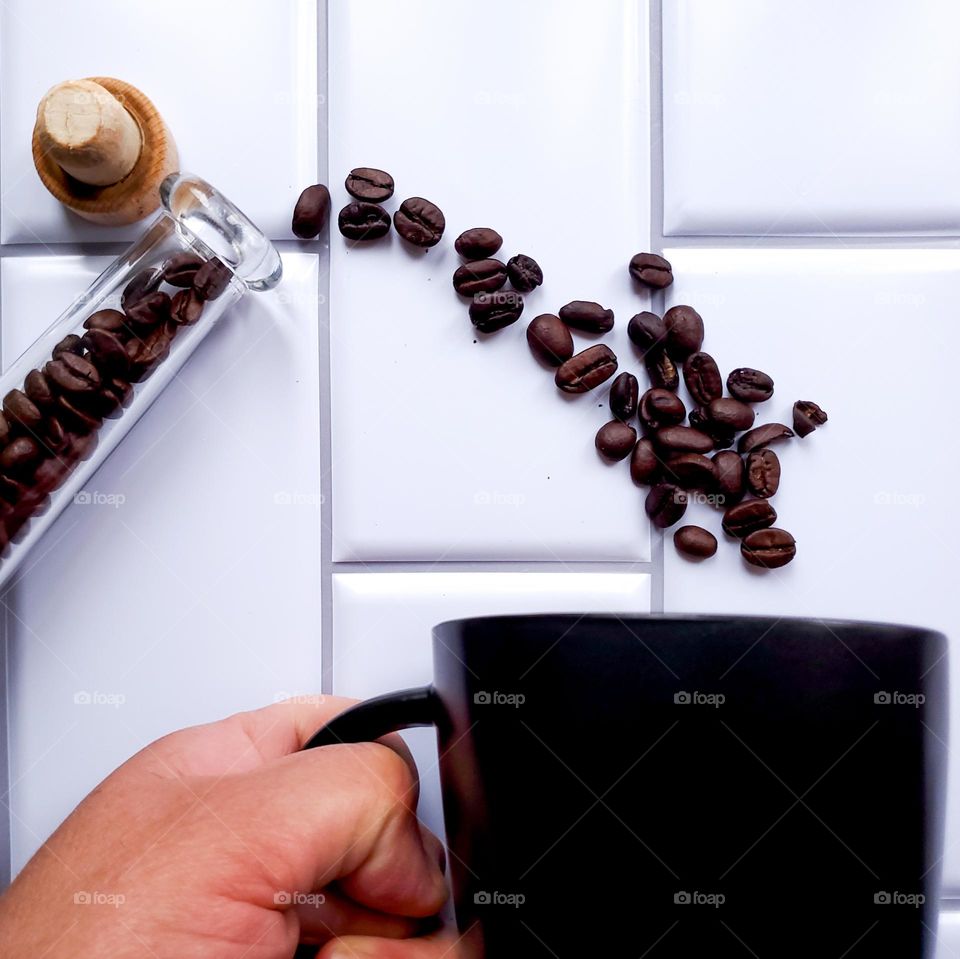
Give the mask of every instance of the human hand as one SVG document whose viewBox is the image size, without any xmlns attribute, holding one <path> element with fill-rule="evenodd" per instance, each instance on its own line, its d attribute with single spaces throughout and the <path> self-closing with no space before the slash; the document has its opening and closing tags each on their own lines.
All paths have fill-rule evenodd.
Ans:
<svg viewBox="0 0 960 959">
<path fill-rule="evenodd" d="M 437 959 L 456 956 L 450 942 L 437 934 L 415 938 L 446 901 L 441 844 L 416 821 L 418 783 L 412 759 L 398 736 L 376 743 L 297 751 L 315 730 L 351 702 L 326 696 L 315 702 L 288 702 L 176 732 L 148 746 L 113 773 L 84 800 L 36 854 L 0 899 L 0 954 L 9 959 L 145 959 L 290 959 L 299 943 L 316 943 L 320 959 Z"/>
</svg>

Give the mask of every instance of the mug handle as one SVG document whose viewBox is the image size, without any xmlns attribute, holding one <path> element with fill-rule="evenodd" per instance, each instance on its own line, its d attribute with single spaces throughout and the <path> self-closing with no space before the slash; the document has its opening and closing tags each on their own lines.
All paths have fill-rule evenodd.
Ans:
<svg viewBox="0 0 960 959">
<path fill-rule="evenodd" d="M 335 717 L 313 734 L 302 749 L 310 749 L 326 745 L 374 741 L 389 733 L 408 728 L 439 725 L 441 713 L 440 701 L 432 685 L 408 689 L 376 697 L 353 706 Z"/>
</svg>

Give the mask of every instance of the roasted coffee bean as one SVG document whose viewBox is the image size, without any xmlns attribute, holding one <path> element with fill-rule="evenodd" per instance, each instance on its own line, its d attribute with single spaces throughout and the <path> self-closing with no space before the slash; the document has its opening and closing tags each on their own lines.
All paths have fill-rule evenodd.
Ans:
<svg viewBox="0 0 960 959">
<path fill-rule="evenodd" d="M 111 309 L 103 309 L 92 314 L 84 321 L 83 326 L 86 330 L 102 330 L 113 333 L 124 338 L 130 335 L 130 330 L 127 324 L 126 316 L 122 312 Z"/>
<path fill-rule="evenodd" d="M 690 306 L 681 305 L 670 308 L 663 317 L 667 330 L 667 348 L 674 360 L 683 360 L 695 352 L 699 351 L 703 345 L 704 331 L 703 320 L 698 312 Z"/>
<path fill-rule="evenodd" d="M 104 383 L 104 389 L 107 389 L 118 398 L 120 407 L 125 407 L 128 403 L 132 395 L 132 387 L 131 383 L 120 377 L 114 377 Z"/>
<path fill-rule="evenodd" d="M 0 473 L 0 500 L 2 500 L 6 507 L 17 504 L 24 498 L 29 491 L 28 487 L 20 480 Z M 5 507 L 2 512 L 5 525 L 13 511 Z"/>
<path fill-rule="evenodd" d="M 331 203 L 331 198 L 328 188 L 322 184 L 315 184 L 304 189 L 296 202 L 292 216 L 291 229 L 295 236 L 301 239 L 308 240 L 317 237 L 323 230 L 328 220 Z"/>
<path fill-rule="evenodd" d="M 491 228 L 482 227 L 465 230 L 457 239 L 454 244 L 457 253 L 466 260 L 482 259 L 494 256 L 500 249 L 503 243 L 503 239 L 499 233 Z"/>
<path fill-rule="evenodd" d="M 528 293 L 543 284 L 543 273 L 537 262 L 532 258 L 524 254 L 518 254 L 508 260 L 507 265 L 508 275 L 512 286 L 519 292 Z"/>
<path fill-rule="evenodd" d="M 46 494 L 60 487 L 72 470 L 73 465 L 60 456 L 53 456 L 45 459 L 38 465 L 33 476 L 33 486 L 36 491 Z"/>
<path fill-rule="evenodd" d="M 618 362 L 616 356 L 610 348 L 602 343 L 584 350 L 567 360 L 558 368 L 555 378 L 556 386 L 566 393 L 582 393 L 590 391 L 610 378 L 616 373 Z"/>
<path fill-rule="evenodd" d="M 774 381 L 769 375 L 758 370 L 750 368 L 739 368 L 732 371 L 727 378 L 727 388 L 732 396 L 744 402 L 756 403 L 768 400 L 774 394 Z"/>
<path fill-rule="evenodd" d="M 508 291 L 499 291 L 491 293 L 481 293 L 474 296 L 469 308 L 470 320 L 479 332 L 490 333 L 503 329 L 518 320 L 523 311 L 524 301 L 520 294 Z"/>
<path fill-rule="evenodd" d="M 723 381 L 718 367 L 715 361 L 709 354 L 702 352 L 695 352 L 688 357 L 683 366 L 683 378 L 689 392 L 696 403 L 701 406 L 705 406 L 713 400 L 718 399 L 722 396 L 723 388 Z"/>
<path fill-rule="evenodd" d="M 796 543 L 794 537 L 785 530 L 774 528 L 767 528 L 751 533 L 741 541 L 741 553 L 744 559 L 753 566 L 774 569 L 784 566 L 796 557 Z"/>
<path fill-rule="evenodd" d="M 58 415 L 69 429 L 82 433 L 88 433 L 99 429 L 102 425 L 102 418 L 94 413 L 86 411 L 76 402 L 74 397 L 66 395 L 61 395 L 57 397 Z"/>
<path fill-rule="evenodd" d="M 709 435 L 713 438 L 715 450 L 723 450 L 732 446 L 734 442 L 736 431 L 731 428 L 722 426 L 711 421 L 706 411 L 702 407 L 689 412 L 689 425 L 694 428 Z"/>
<path fill-rule="evenodd" d="M 639 383 L 636 377 L 632 373 L 624 372 L 617 376 L 611 386 L 609 396 L 609 404 L 611 412 L 616 418 L 624 422 L 628 421 L 637 414 L 639 395 Z"/>
<path fill-rule="evenodd" d="M 793 422 L 795 431 L 801 438 L 807 436 L 819 426 L 825 424 L 828 419 L 827 413 L 813 401 L 797 401 L 793 408 Z"/>
<path fill-rule="evenodd" d="M 39 430 L 43 421 L 43 414 L 29 397 L 19 389 L 13 389 L 7 393 L 3 400 L 3 413 L 8 423 L 12 426 L 17 425 L 23 432 L 34 433 Z"/>
<path fill-rule="evenodd" d="M 591 301 L 573 301 L 560 308 L 559 316 L 568 326 L 585 332 L 599 334 L 608 332 L 614 327 L 614 314 L 612 310 L 604 308 L 601 304 Z"/>
<path fill-rule="evenodd" d="M 91 394 L 77 395 L 72 397 L 73 402 L 76 407 L 94 415 L 106 418 L 112 416 L 118 412 L 121 407 L 121 398 L 105 385 L 101 389 Z"/>
<path fill-rule="evenodd" d="M 659 528 L 666 528 L 676 524 L 682 517 L 686 511 L 688 500 L 687 493 L 678 486 L 668 483 L 659 483 L 652 487 L 646 498 L 645 505 L 645 510 L 653 525 Z"/>
<path fill-rule="evenodd" d="M 679 372 L 672 358 L 664 351 L 649 352 L 643 357 L 650 381 L 654 387 L 665 389 L 675 392 L 678 390 L 680 381 Z"/>
<path fill-rule="evenodd" d="M 714 482 L 714 470 L 712 460 L 699 453 L 681 453 L 669 456 L 664 467 L 665 478 L 687 490 L 710 490 Z"/>
<path fill-rule="evenodd" d="M 66 435 L 60 422 L 55 415 L 47 415 L 42 426 L 39 441 L 46 452 L 53 454 L 59 454 L 66 446 Z"/>
<path fill-rule="evenodd" d="M 773 507 L 767 500 L 760 499 L 746 501 L 730 507 L 725 511 L 722 521 L 722 527 L 727 534 L 738 538 L 742 538 L 758 530 L 772 526 L 776 522 L 777 514 Z"/>
<path fill-rule="evenodd" d="M 655 483 L 661 475 L 661 462 L 653 443 L 649 438 L 643 437 L 635 445 L 631 458 L 630 466 L 631 478 L 636 485 L 649 485 Z"/>
<path fill-rule="evenodd" d="M 193 288 L 196 294 L 201 300 L 208 301 L 216 300 L 226 289 L 230 282 L 232 275 L 231 271 L 218 257 L 214 256 L 205 263 L 198 271 L 194 279 Z"/>
<path fill-rule="evenodd" d="M 717 398 L 708 404 L 705 411 L 708 420 L 724 431 L 738 431 L 750 429 L 755 421 L 755 414 L 752 408 L 738 400 L 730 398 Z"/>
<path fill-rule="evenodd" d="M 359 167 L 350 171 L 345 181 L 345 187 L 348 193 L 357 199 L 380 203 L 392 197 L 395 189 L 394 179 L 389 173 L 375 168 Z"/>
<path fill-rule="evenodd" d="M 52 357 L 57 358 L 65 353 L 83 354 L 83 347 L 81 337 L 75 334 L 68 334 L 57 344 L 52 348 Z"/>
<path fill-rule="evenodd" d="M 129 363 L 124 342 L 116 334 L 103 330 L 94 329 L 86 331 L 82 339 L 85 346 L 98 370 L 106 376 L 118 375 L 125 375 L 129 367 Z M 187 291 L 181 291 L 178 296 Z"/>
<path fill-rule="evenodd" d="M 200 319 L 204 308 L 204 302 L 194 289 L 179 291 L 172 299 L 170 311 L 170 318 L 175 322 L 181 325 L 192 325 Z"/>
<path fill-rule="evenodd" d="M 0 469 L 11 476 L 27 476 L 43 455 L 40 447 L 36 441 L 29 437 L 17 437 L 0 452 Z"/>
<path fill-rule="evenodd" d="M 534 318 L 527 327 L 526 334 L 528 344 L 532 352 L 544 362 L 552 366 L 557 366 L 572 357 L 574 350 L 573 338 L 567 326 L 554 314 L 541 314 Z"/>
<path fill-rule="evenodd" d="M 156 292 L 145 296 L 125 308 L 126 317 L 129 324 L 140 336 L 147 330 L 169 319 L 171 304 L 171 299 L 166 292 Z"/>
<path fill-rule="evenodd" d="M 701 559 L 710 558 L 716 554 L 718 547 L 717 538 L 707 530 L 699 526 L 687 525 L 677 530 L 674 535 L 674 544 L 678 552 L 691 557 Z"/>
<path fill-rule="evenodd" d="M 352 202 L 343 207 L 338 216 L 338 227 L 341 234 L 348 239 L 359 242 L 376 240 L 383 237 L 389 232 L 391 220 L 387 211 L 377 204 L 366 202 Z"/>
<path fill-rule="evenodd" d="M 681 424 L 686 415 L 686 410 L 682 401 L 674 393 L 662 388 L 652 388 L 644 392 L 639 402 L 639 414 L 641 422 L 650 430 L 655 431 L 665 427 Z"/>
<path fill-rule="evenodd" d="M 783 424 L 777 423 L 769 423 L 755 428 L 743 434 L 738 441 L 738 451 L 743 454 L 748 453 L 756 449 L 768 446 L 770 443 L 794 436 L 793 431 Z"/>
<path fill-rule="evenodd" d="M 10 435 L 10 426 L 5 414 L 0 411 L 0 446 L 8 442 Z"/>
<path fill-rule="evenodd" d="M 434 203 L 419 197 L 413 197 L 404 201 L 394 215 L 393 222 L 398 234 L 406 241 L 416 246 L 427 248 L 435 246 L 442 238 L 445 228 L 445 218 L 441 210 Z"/>
<path fill-rule="evenodd" d="M 457 293 L 466 297 L 472 297 L 477 293 L 497 291 L 503 287 L 507 280 L 507 268 L 502 262 L 496 259 L 483 259 L 461 265 L 453 274 L 453 285 Z"/>
<path fill-rule="evenodd" d="M 55 398 L 49 383 L 43 373 L 35 369 L 25 376 L 23 391 L 39 410 L 44 411 L 48 410 L 53 406 Z"/>
<path fill-rule="evenodd" d="M 162 271 L 155 268 L 145 268 L 137 273 L 128 283 L 121 296 L 121 309 L 125 311 L 140 299 L 157 291 L 163 279 Z"/>
<path fill-rule="evenodd" d="M 97 433 L 83 432 L 68 434 L 67 457 L 74 462 L 83 462 L 91 457 L 99 442 Z"/>
<path fill-rule="evenodd" d="M 628 324 L 628 335 L 632 343 L 644 354 L 662 352 L 666 345 L 667 330 L 663 318 L 651 312 L 641 312 L 632 317 Z"/>
<path fill-rule="evenodd" d="M 629 265 L 630 275 L 638 282 L 647 287 L 654 289 L 662 289 L 670 285 L 673 281 L 672 266 L 664 257 L 651 253 L 638 253 L 631 258 Z"/>
<path fill-rule="evenodd" d="M 781 475 L 781 468 L 779 459 L 774 451 L 767 449 L 758 449 L 749 453 L 746 462 L 746 480 L 749 490 L 757 497 L 766 499 L 775 495 L 779 487 Z"/>
<path fill-rule="evenodd" d="M 95 365 L 86 358 L 70 353 L 64 353 L 59 358 L 50 361 L 45 365 L 44 372 L 49 383 L 57 392 L 74 393 L 84 393 L 94 391 L 100 387 L 101 378 Z"/>
<path fill-rule="evenodd" d="M 728 507 L 740 502 L 745 494 L 745 467 L 742 457 L 737 452 L 730 450 L 725 450 L 717 453 L 712 457 L 714 477 L 714 490 L 720 499 L 716 505 Z"/>
<path fill-rule="evenodd" d="M 169 348 L 177 329 L 176 325 L 171 320 L 157 326 L 142 338 L 129 341 L 126 345 L 127 356 L 130 363 L 130 374 L 129 379 L 133 382 L 139 382 L 147 377 L 158 363 L 167 356 Z"/>
<path fill-rule="evenodd" d="M 189 288 L 193 285 L 196 274 L 204 263 L 204 259 L 193 252 L 186 251 L 175 254 L 163 264 L 163 280 L 173 286 L 181 288 Z"/>
<path fill-rule="evenodd" d="M 669 453 L 678 452 L 686 452 L 707 453 L 713 449 L 713 441 L 710 436 L 688 426 L 674 425 L 657 430 L 654 435 L 654 441 L 660 449 Z"/>
<path fill-rule="evenodd" d="M 603 425 L 596 434 L 595 443 L 598 452 L 605 458 L 616 461 L 622 460 L 631 454 L 637 441 L 637 434 L 634 428 L 618 420 L 613 420 Z"/>
</svg>

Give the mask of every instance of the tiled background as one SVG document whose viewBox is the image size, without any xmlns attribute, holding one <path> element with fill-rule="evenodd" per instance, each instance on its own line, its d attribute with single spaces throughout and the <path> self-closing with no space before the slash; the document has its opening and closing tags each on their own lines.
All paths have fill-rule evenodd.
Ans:
<svg viewBox="0 0 960 959">
<path fill-rule="evenodd" d="M 250 298 L 200 351 L 95 479 L 97 489 L 125 494 L 121 509 L 68 509 L 5 599 L 9 788 L 5 794 L 14 870 L 104 772 L 163 731 L 298 692 L 322 689 L 362 696 L 427 680 L 429 625 L 453 616 L 495 611 L 592 610 L 804 613 L 924 622 L 956 634 L 957 511 L 949 496 L 958 457 L 943 434 L 949 429 L 960 280 L 960 76 L 952 41 L 960 18 L 950 0 L 812 2 L 794 7 L 744 0 L 544 0 L 492 0 L 481 8 L 438 0 L 237 0 L 229 5 L 88 0 L 81 13 L 66 6 L 53 40 L 33 0 L 7 0 L 0 8 L 0 359 L 9 363 L 132 235 L 93 229 L 57 208 L 31 172 L 28 148 L 34 105 L 47 87 L 71 75 L 114 74 L 142 86 L 169 119 L 186 167 L 217 183 L 280 243 L 287 276 L 279 292 Z M 708 348 L 723 366 L 759 365 L 777 378 L 771 419 L 803 396 L 830 410 L 831 426 L 782 450 L 786 477 L 775 505 L 800 542 L 797 562 L 772 576 L 748 571 L 727 542 L 711 564 L 690 565 L 649 529 L 624 464 L 603 466 L 593 450 L 593 432 L 606 419 L 605 396 L 563 400 L 523 344 L 523 323 L 478 343 L 449 282 L 456 233 L 477 224 L 494 225 L 506 238 L 504 253 L 527 252 L 542 262 L 547 282 L 527 300 L 529 317 L 579 297 L 613 306 L 619 322 L 610 340 L 626 368 L 638 369 L 624 333 L 633 312 L 688 301 L 706 317 Z M 395 238 L 366 250 L 342 241 L 296 244 L 287 225 L 298 189 L 329 173 L 335 211 L 346 201 L 341 178 L 355 164 L 392 170 L 399 193 L 432 197 L 448 214 L 448 238 L 428 253 L 412 253 Z M 643 297 L 628 282 L 625 262 L 639 249 L 666 249 L 678 278 L 666 297 Z M 959 955 L 960 821 L 949 830 L 940 959 Z M 410 735 L 425 771 L 425 816 L 439 825 L 430 733 Z M 78 707 L 72 697 L 80 690 L 123 693 L 122 707 Z M 109 45 L 93 32 L 91 11 L 114 26 Z M 689 515 L 719 531 L 718 517 L 704 509 Z M 960 789 L 951 769 L 951 805 Z"/>
</svg>

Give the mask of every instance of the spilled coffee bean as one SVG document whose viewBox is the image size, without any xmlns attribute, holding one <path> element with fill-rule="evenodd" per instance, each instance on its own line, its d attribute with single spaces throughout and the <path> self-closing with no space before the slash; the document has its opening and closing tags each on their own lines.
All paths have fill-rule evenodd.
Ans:
<svg viewBox="0 0 960 959">
<path fill-rule="evenodd" d="M 683 376 L 685 384 L 695 402 L 700 406 L 707 406 L 711 401 L 719 399 L 722 395 L 723 389 L 723 382 L 718 365 L 712 356 L 704 352 L 695 352 L 688 357 L 683 366 Z"/>
<path fill-rule="evenodd" d="M 431 248 L 441 241 L 445 228 L 445 218 L 441 210 L 432 202 L 420 197 L 412 197 L 404 201 L 394 215 L 393 222 L 397 233 L 405 240 L 413 245 L 424 248 Z"/>
<path fill-rule="evenodd" d="M 714 477 L 714 488 L 720 499 L 718 505 L 728 507 L 740 502 L 745 494 L 745 466 L 742 457 L 738 453 L 731 450 L 724 450 L 714 454 L 712 458 Z"/>
<path fill-rule="evenodd" d="M 340 212 L 338 218 L 338 227 L 341 234 L 348 239 L 357 242 L 363 242 L 372 241 L 383 237 L 389 232 L 391 223 L 390 216 L 384 208 L 376 204 L 362 201 L 348 203 Z"/>
<path fill-rule="evenodd" d="M 663 428 L 656 431 L 653 437 L 658 448 L 669 453 L 678 452 L 694 452 L 704 454 L 713 450 L 713 439 L 706 434 L 687 426 L 677 425 Z"/>
<path fill-rule="evenodd" d="M 492 257 L 501 249 L 503 242 L 503 238 L 497 231 L 486 227 L 480 227 L 464 231 L 455 241 L 455 250 L 463 258 L 469 260 L 476 260 Z"/>
<path fill-rule="evenodd" d="M 638 485 L 651 485 L 659 480 L 661 473 L 661 462 L 653 443 L 649 438 L 643 437 L 635 445 L 631 458 L 630 471 L 633 482 Z"/>
<path fill-rule="evenodd" d="M 667 311 L 663 318 L 667 329 L 667 348 L 673 358 L 680 361 L 684 360 L 692 354 L 700 350 L 703 343 L 704 333 L 704 325 L 700 314 L 690 306 L 680 305 L 673 307 Z"/>
<path fill-rule="evenodd" d="M 802 438 L 812 433 L 815 429 L 828 421 L 827 413 L 820 408 L 817 404 L 811 401 L 797 401 L 793 408 L 793 420 L 794 428 L 798 436 Z"/>
<path fill-rule="evenodd" d="M 794 537 L 785 530 L 772 527 L 752 532 L 741 541 L 741 551 L 743 558 L 752 565 L 769 569 L 779 568 L 792 561 L 796 554 L 796 543 Z"/>
<path fill-rule="evenodd" d="M 606 458 L 615 461 L 623 460 L 630 455 L 637 440 L 637 434 L 634 428 L 618 420 L 612 420 L 601 427 L 595 438 L 595 445 L 599 453 Z"/>
<path fill-rule="evenodd" d="M 668 483 L 659 483 L 651 488 L 645 500 L 645 511 L 654 526 L 662 529 L 677 524 L 686 511 L 688 499 L 687 493 L 678 486 Z"/>
<path fill-rule="evenodd" d="M 523 312 L 524 304 L 522 296 L 509 290 L 490 293 L 480 293 L 475 295 L 469 309 L 469 316 L 475 328 L 484 333 L 491 333 L 501 330 L 517 321 Z"/>
<path fill-rule="evenodd" d="M 617 376 L 610 388 L 609 399 L 609 404 L 611 412 L 617 419 L 626 422 L 633 418 L 637 414 L 639 395 L 639 383 L 635 375 L 628 372 L 623 372 Z"/>
<path fill-rule="evenodd" d="M 531 321 L 527 328 L 526 338 L 532 352 L 544 362 L 553 366 L 558 366 L 573 356 L 574 346 L 572 335 L 566 325 L 554 314 L 540 314 Z"/>
<path fill-rule="evenodd" d="M 705 410 L 706 419 L 723 433 L 740 431 L 749 429 L 754 424 L 755 414 L 751 407 L 738 400 L 730 398 L 720 398 L 710 401 Z"/>
<path fill-rule="evenodd" d="M 453 274 L 453 285 L 458 294 L 467 297 L 472 297 L 478 293 L 495 291 L 500 289 L 507 283 L 507 270 L 505 264 L 495 259 L 484 259 L 461 265 Z"/>
<path fill-rule="evenodd" d="M 591 301 L 575 300 L 560 308 L 559 313 L 560 318 L 570 327 L 589 333 L 600 334 L 608 332 L 614 327 L 614 314 L 612 310 L 604 308 L 601 304 Z"/>
<path fill-rule="evenodd" d="M 638 282 L 651 289 L 662 289 L 670 285 L 673 281 L 672 265 L 663 257 L 652 253 L 638 253 L 631 258 L 629 265 L 630 275 Z"/>
<path fill-rule="evenodd" d="M 669 457 L 666 462 L 664 472 L 666 479 L 687 490 L 710 490 L 715 482 L 713 462 L 703 454 L 697 453 L 680 453 Z"/>
<path fill-rule="evenodd" d="M 510 282 L 514 289 L 522 293 L 529 293 L 542 284 L 543 280 L 543 274 L 541 268 L 534 259 L 524 254 L 518 254 L 508 260 L 506 268 Z"/>
<path fill-rule="evenodd" d="M 680 528 L 674 533 L 674 543 L 678 552 L 693 558 L 703 559 L 712 557 L 717 553 L 718 543 L 716 537 L 704 528 L 693 525 L 688 525 Z"/>
<path fill-rule="evenodd" d="M 295 206 L 291 224 L 291 228 L 294 235 L 301 239 L 308 240 L 316 237 L 321 233 L 327 222 L 329 215 L 331 200 L 328 188 L 322 184 L 317 184 L 306 188 L 301 194 Z"/>
<path fill-rule="evenodd" d="M 558 369 L 555 378 L 556 385 L 561 391 L 569 393 L 585 393 L 597 387 L 615 374 L 618 366 L 616 355 L 606 345 L 600 344 L 591 347 L 565 361 Z"/>
<path fill-rule="evenodd" d="M 727 378 L 727 388 L 732 396 L 744 402 L 763 402 L 769 399 L 774 393 L 774 381 L 769 375 L 758 370 L 744 367 L 733 370 Z"/>
<path fill-rule="evenodd" d="M 663 318 L 651 312 L 646 311 L 637 314 L 629 321 L 627 331 L 631 342 L 644 354 L 661 352 L 666 348 L 667 330 Z"/>
<path fill-rule="evenodd" d="M 674 392 L 678 391 L 680 379 L 678 370 L 673 360 L 665 350 L 659 351 L 648 351 L 644 359 L 646 369 L 651 382 L 654 387 L 666 389 Z"/>
<path fill-rule="evenodd" d="M 776 494 L 780 485 L 781 471 L 779 459 L 774 451 L 767 449 L 759 449 L 748 453 L 746 465 L 746 479 L 749 490 L 757 497 L 768 499 Z"/>
<path fill-rule="evenodd" d="M 350 171 L 345 180 L 345 188 L 350 195 L 359 200 L 377 203 L 381 203 L 393 196 L 395 185 L 393 177 L 388 173 L 380 169 L 368 167 L 357 167 Z"/>
<path fill-rule="evenodd" d="M 665 427 L 681 424 L 686 415 L 686 410 L 682 401 L 676 394 L 662 388 L 655 387 L 646 391 L 640 399 L 639 404 L 639 418 L 649 431 L 655 431 Z"/>
<path fill-rule="evenodd" d="M 741 436 L 738 442 L 738 451 L 742 454 L 748 453 L 756 449 L 768 446 L 771 443 L 794 436 L 794 432 L 784 425 L 777 423 L 769 423 L 748 431 Z"/>
<path fill-rule="evenodd" d="M 738 538 L 742 538 L 758 530 L 772 526 L 777 521 L 777 513 L 771 504 L 767 500 L 760 499 L 748 501 L 732 506 L 725 511 L 722 521 L 722 527 L 727 534 Z"/>
</svg>

